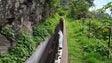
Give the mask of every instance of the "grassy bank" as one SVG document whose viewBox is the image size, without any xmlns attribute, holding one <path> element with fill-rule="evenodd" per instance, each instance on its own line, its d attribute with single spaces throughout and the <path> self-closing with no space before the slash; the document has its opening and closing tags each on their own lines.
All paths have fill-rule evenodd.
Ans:
<svg viewBox="0 0 112 63">
<path fill-rule="evenodd" d="M 68 43 L 69 53 L 69 59 L 70 63 L 112 63 L 111 57 L 111 55 L 109 59 L 108 56 L 108 48 L 107 41 L 108 43 L 108 38 L 106 39 L 104 34 L 107 34 L 105 33 L 101 32 L 104 30 L 103 29 L 99 29 L 99 27 L 106 25 L 112 24 L 109 21 L 104 24 L 105 23 L 101 20 L 97 19 L 92 20 L 93 19 L 77 20 L 72 20 L 68 18 L 66 18 L 67 30 Z M 90 22 L 91 21 L 91 24 Z M 111 50 L 112 52 L 112 49 Z"/>
<path fill-rule="evenodd" d="M 76 22 L 69 20 L 71 19 L 66 19 L 67 31 L 67 37 L 68 47 L 69 51 L 68 49 L 69 53 L 69 59 L 70 63 L 82 63 L 83 62 L 82 57 L 83 59 L 82 51 L 83 53 L 83 49 L 81 45 L 76 41 L 77 39 L 75 37 L 75 31 L 76 31 L 74 27 L 74 23 Z"/>
</svg>

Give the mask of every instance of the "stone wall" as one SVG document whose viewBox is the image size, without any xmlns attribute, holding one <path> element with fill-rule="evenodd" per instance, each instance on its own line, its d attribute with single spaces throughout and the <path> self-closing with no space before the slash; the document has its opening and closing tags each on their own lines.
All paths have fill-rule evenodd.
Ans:
<svg viewBox="0 0 112 63">
<path fill-rule="evenodd" d="M 9 47 L 15 46 L 16 41 L 15 41 L 14 37 L 6 37 L 6 35 L 1 33 L 2 29 L 7 25 L 11 25 L 13 30 L 14 30 L 14 33 L 17 34 L 23 29 L 27 29 L 31 35 L 32 33 L 32 28 L 35 24 L 39 24 L 41 22 L 47 17 L 49 16 L 49 9 L 45 8 L 45 0 L 0 0 L 0 51 L 2 51 L 4 46 L 5 47 L 6 47 L 7 50 Z M 15 44 L 10 44 L 13 43 Z M 7 45 L 2 45 L 5 44 Z M 4 40 L 1 40 L 2 39 Z"/>
</svg>

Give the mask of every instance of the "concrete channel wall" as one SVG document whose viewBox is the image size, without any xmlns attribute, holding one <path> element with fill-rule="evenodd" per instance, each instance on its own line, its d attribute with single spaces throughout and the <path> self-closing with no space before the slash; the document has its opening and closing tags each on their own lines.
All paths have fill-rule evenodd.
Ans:
<svg viewBox="0 0 112 63">
<path fill-rule="evenodd" d="M 63 33 L 63 39 L 62 44 L 63 42 L 62 47 L 62 55 L 60 63 L 68 63 L 68 53 L 67 42 L 66 33 L 66 29 L 65 22 L 63 18 L 61 18 L 60 21 L 59 25 L 58 23 L 57 26 L 55 28 L 55 32 L 46 42 L 45 40 L 46 44 L 45 42 L 46 46 L 45 44 L 43 49 L 42 47 L 41 50 L 42 48 L 41 52 L 38 51 L 41 49 L 38 50 L 36 50 L 40 53 L 36 53 L 40 56 L 37 58 L 36 57 L 37 61 L 35 62 L 31 62 L 34 63 L 54 63 L 56 56 L 56 55 L 58 51 L 58 47 L 59 41 L 58 43 L 59 39 L 59 34 L 57 33 L 61 30 Z M 30 60 L 28 60 L 24 63 L 28 63 L 28 61 L 31 63 Z M 31 59 L 30 57 L 29 59 Z"/>
<path fill-rule="evenodd" d="M 60 63 L 69 63 L 68 56 L 69 58 L 68 53 L 67 39 L 66 28 L 66 24 L 64 18 L 63 20 L 63 50 L 62 48 L 63 52 L 62 50 L 63 54 L 62 52 L 62 58 Z"/>
</svg>

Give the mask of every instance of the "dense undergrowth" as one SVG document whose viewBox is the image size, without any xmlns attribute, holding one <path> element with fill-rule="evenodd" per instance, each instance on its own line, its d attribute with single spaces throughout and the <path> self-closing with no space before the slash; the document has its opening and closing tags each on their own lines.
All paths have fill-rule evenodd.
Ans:
<svg viewBox="0 0 112 63">
<path fill-rule="evenodd" d="M 109 54 L 108 52 L 112 52 L 112 47 L 110 44 L 111 48 L 109 50 L 108 46 L 108 43 L 109 39 L 108 35 L 109 31 L 107 27 L 109 27 L 112 23 L 110 20 L 106 20 L 104 23 L 104 20 L 98 19 L 88 19 L 76 20 L 72 20 L 68 18 L 66 18 L 67 29 L 68 41 L 69 55 L 69 59 L 70 63 L 112 63 L 112 59 L 111 61 L 112 58 L 111 53 Z M 110 39 L 112 39 L 111 37 Z M 112 38 L 112 35 L 111 36 Z"/>
<path fill-rule="evenodd" d="M 10 53 L 5 54 L 1 54 L 0 57 L 0 63 L 21 63 L 25 62 L 26 58 L 27 60 L 35 50 L 37 46 L 38 46 L 40 42 L 44 41 L 46 37 L 47 37 L 54 33 L 54 29 L 56 24 L 58 23 L 59 19 L 59 15 L 56 14 L 53 18 L 47 18 L 46 21 L 45 21 L 42 23 L 41 23 L 33 28 L 33 35 L 31 35 L 26 31 L 28 30 L 22 30 L 19 36 L 16 40 L 17 42 L 17 46 L 13 48 L 13 49 L 8 52 Z M 3 34 L 9 34 L 7 35 L 12 36 L 13 34 L 14 33 L 10 30 L 8 29 L 11 29 L 11 26 L 6 27 L 3 31 Z"/>
</svg>

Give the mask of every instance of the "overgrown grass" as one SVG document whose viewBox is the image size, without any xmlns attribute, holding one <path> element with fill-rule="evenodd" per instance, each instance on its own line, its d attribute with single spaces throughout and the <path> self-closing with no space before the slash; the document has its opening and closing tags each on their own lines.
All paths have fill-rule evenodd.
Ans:
<svg viewBox="0 0 112 63">
<path fill-rule="evenodd" d="M 103 20 L 99 20 L 95 19 L 90 21 L 92 21 L 91 26 L 89 31 L 89 23 L 90 19 L 85 19 L 84 21 L 86 22 L 82 22 L 82 20 L 72 20 L 68 18 L 66 18 L 67 30 L 68 39 L 69 55 L 70 63 L 112 63 L 112 59 L 111 61 L 112 58 L 108 58 L 107 50 L 108 52 L 107 40 L 106 42 L 104 38 L 102 37 L 105 37 L 101 35 L 103 34 L 95 31 L 96 29 L 97 31 L 97 28 L 104 25 L 105 24 L 101 21 Z M 99 36 L 96 37 L 95 33 L 98 33 Z M 107 22 L 105 25 L 111 24 Z M 102 32 L 101 30 L 98 31 Z M 99 37 L 101 38 L 98 38 Z"/>
<path fill-rule="evenodd" d="M 35 50 L 37 46 L 38 46 L 40 42 L 44 41 L 46 37 L 47 37 L 54 33 L 55 24 L 56 26 L 58 22 L 60 17 L 58 17 L 60 16 L 56 14 L 53 18 L 47 18 L 46 21 L 45 21 L 37 26 L 36 25 L 33 29 L 33 36 L 30 35 L 27 31 L 28 30 L 22 30 L 19 36 L 16 40 L 17 42 L 17 46 L 15 47 L 10 51 L 9 52 L 8 54 L 4 54 L 0 55 L 0 63 L 24 63 L 26 59 L 28 59 Z M 6 34 L 7 34 L 7 31 L 9 33 L 10 32 L 11 33 L 12 33 L 9 29 L 9 32 L 8 31 L 8 30 L 5 32 L 3 33 Z M 9 28 L 5 28 L 7 29 L 8 29 Z"/>
<path fill-rule="evenodd" d="M 82 63 L 83 62 L 82 58 L 83 60 L 83 54 L 82 56 L 83 50 L 83 49 L 80 44 L 76 41 L 77 39 L 75 37 L 75 32 L 76 30 L 77 32 L 77 28 L 75 31 L 74 27 L 74 22 L 68 19 L 66 19 L 67 29 L 67 37 L 68 47 L 69 51 L 68 49 L 69 53 L 69 59 L 70 63 Z"/>
</svg>

